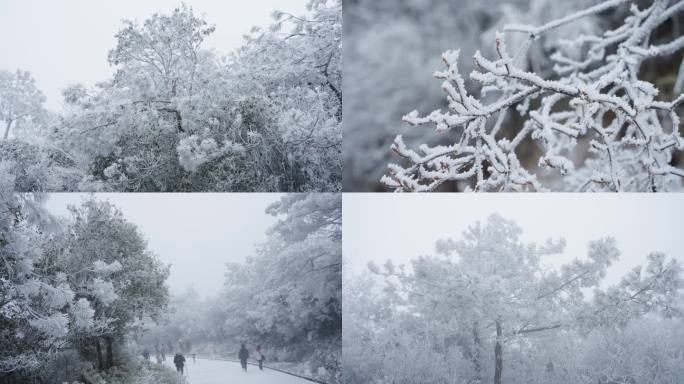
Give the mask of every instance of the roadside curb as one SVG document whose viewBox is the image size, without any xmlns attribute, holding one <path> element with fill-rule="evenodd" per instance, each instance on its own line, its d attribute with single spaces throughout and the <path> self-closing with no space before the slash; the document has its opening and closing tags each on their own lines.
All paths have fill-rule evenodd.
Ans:
<svg viewBox="0 0 684 384">
<path fill-rule="evenodd" d="M 286 371 L 278 368 L 272 367 L 263 364 L 263 368 L 275 371 L 306 380 L 316 383 L 321 384 L 329 384 L 325 382 L 317 379 L 316 379 L 291 372 Z M 236 359 L 218 358 L 208 358 L 196 356 L 197 359 L 211 360 L 224 361 L 230 362 L 239 363 L 240 361 Z M 247 364 L 258 367 L 258 363 L 249 362 L 248 360 Z"/>
</svg>

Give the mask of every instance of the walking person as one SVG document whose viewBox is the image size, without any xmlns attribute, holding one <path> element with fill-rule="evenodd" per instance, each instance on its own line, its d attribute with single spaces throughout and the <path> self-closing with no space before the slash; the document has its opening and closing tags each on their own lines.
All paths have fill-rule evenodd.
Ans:
<svg viewBox="0 0 684 384">
<path fill-rule="evenodd" d="M 174 364 L 176 367 L 178 372 L 182 375 L 183 375 L 184 371 L 185 357 L 180 353 L 176 353 L 173 360 Z"/>
<path fill-rule="evenodd" d="M 240 361 L 242 366 L 242 368 L 246 373 L 247 369 L 247 360 L 249 357 L 249 352 L 246 347 L 244 342 L 243 344 L 242 342 L 238 355 Z"/>
<path fill-rule="evenodd" d="M 194 353 L 192 353 L 193 363 L 197 362 L 196 361 L 196 354 Z"/>
<path fill-rule="evenodd" d="M 256 358 L 258 362 L 259 368 L 259 369 L 263 371 L 263 361 L 265 360 L 265 356 L 264 355 L 260 343 L 256 348 Z"/>
</svg>

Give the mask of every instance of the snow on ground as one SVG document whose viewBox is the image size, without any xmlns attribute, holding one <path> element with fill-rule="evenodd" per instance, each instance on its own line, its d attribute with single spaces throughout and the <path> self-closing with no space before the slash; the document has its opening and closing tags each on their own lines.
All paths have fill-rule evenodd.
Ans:
<svg viewBox="0 0 684 384">
<path fill-rule="evenodd" d="M 310 381 L 268 369 L 261 371 L 256 366 L 248 365 L 247 372 L 243 372 L 239 363 L 223 361 L 203 359 L 198 358 L 194 364 L 191 357 L 187 359 L 185 372 L 188 384 L 224 384 L 228 383 L 251 384 L 311 384 Z M 172 360 L 167 358 L 164 364 L 175 369 Z"/>
</svg>

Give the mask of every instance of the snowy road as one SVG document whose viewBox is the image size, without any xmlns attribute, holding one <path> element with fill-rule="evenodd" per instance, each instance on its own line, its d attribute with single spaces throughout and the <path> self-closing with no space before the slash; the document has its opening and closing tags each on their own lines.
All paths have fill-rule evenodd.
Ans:
<svg viewBox="0 0 684 384">
<path fill-rule="evenodd" d="M 310 384 L 313 382 L 268 369 L 259 372 L 258 367 L 250 365 L 248 367 L 247 372 L 243 372 L 239 363 L 215 360 L 197 359 L 195 363 L 192 362 L 192 358 L 188 358 L 186 365 L 186 375 L 188 384 L 293 384 Z M 169 358 L 164 364 L 175 369 Z"/>
</svg>

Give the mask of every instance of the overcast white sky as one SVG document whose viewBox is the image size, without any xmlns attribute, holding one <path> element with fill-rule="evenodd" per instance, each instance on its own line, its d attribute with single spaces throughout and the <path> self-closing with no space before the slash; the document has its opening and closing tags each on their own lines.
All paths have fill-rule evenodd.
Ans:
<svg viewBox="0 0 684 384">
<path fill-rule="evenodd" d="M 39 87 L 47 97 L 47 107 L 54 110 L 61 109 L 61 90 L 70 84 L 81 83 L 89 86 L 106 79 L 114 72 L 107 62 L 107 52 L 115 46 L 115 35 L 120 28 L 122 19 L 136 19 L 142 21 L 155 12 L 167 13 L 180 4 L 179 0 L 0 0 L 0 69 L 16 70 L 21 69 L 31 71 Z M 197 14 L 204 14 L 207 21 L 216 25 L 216 31 L 206 42 L 205 48 L 214 48 L 221 53 L 227 53 L 240 46 L 244 35 L 254 26 L 265 26 L 269 24 L 271 14 L 275 9 L 296 14 L 304 13 L 307 0 L 254 0 L 246 1 L 224 0 L 185 0 L 186 4 L 192 6 Z"/>
<path fill-rule="evenodd" d="M 254 193 L 244 194 L 146 194 L 122 193 L 118 194 L 96 194 L 97 199 L 108 200 L 120 208 L 127 220 L 137 225 L 149 243 L 149 247 L 164 262 L 172 265 L 168 283 L 173 293 L 184 292 L 191 284 L 201 296 L 212 296 L 219 292 L 223 283 L 226 262 L 242 262 L 245 257 L 253 254 L 254 245 L 266 240 L 265 232 L 277 219 L 265 213 L 266 207 L 280 198 L 281 194 Z M 67 204 L 79 205 L 89 194 L 64 193 L 51 195 L 45 206 L 52 212 L 61 216 L 68 216 Z"/>
<path fill-rule="evenodd" d="M 684 216 L 684 194 L 568 194 L 549 193 L 539 194 L 343 194 L 343 250 L 346 273 L 354 275 L 364 271 L 369 260 L 381 264 L 390 258 L 396 264 L 405 264 L 421 255 L 433 255 L 435 242 L 439 239 L 460 237 L 466 227 L 497 212 L 506 218 L 515 220 L 524 230 L 523 237 L 526 241 L 541 242 L 550 237 L 564 237 L 568 242 L 563 256 L 550 261 L 548 266 L 557 266 L 576 257 L 584 258 L 590 240 L 608 236 L 615 237 L 622 255 L 620 261 L 611 267 L 605 283 L 610 284 L 618 281 L 623 274 L 636 265 L 645 264 L 647 254 L 653 251 L 664 251 L 668 257 L 684 261 L 684 244 L 681 227 Z"/>
</svg>

